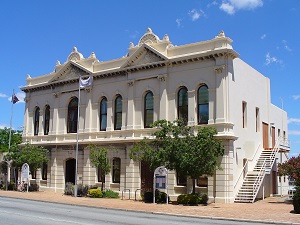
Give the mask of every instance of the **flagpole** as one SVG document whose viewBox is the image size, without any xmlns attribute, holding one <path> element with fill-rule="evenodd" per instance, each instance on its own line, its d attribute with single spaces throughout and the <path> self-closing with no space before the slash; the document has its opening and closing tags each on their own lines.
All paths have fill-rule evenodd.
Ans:
<svg viewBox="0 0 300 225">
<path fill-rule="evenodd" d="M 79 76 L 78 93 L 79 91 L 78 98 L 78 109 L 77 126 L 76 143 L 76 147 L 75 160 L 76 158 L 75 167 L 75 181 L 74 192 L 74 196 L 77 197 L 77 192 L 78 188 L 77 184 L 78 168 L 78 144 L 79 132 L 79 128 L 80 112 L 80 89 L 81 87 L 80 82 L 80 78 Z"/>
<path fill-rule="evenodd" d="M 12 102 L 11 112 L 10 123 L 9 138 L 8 149 L 8 153 L 10 152 L 11 142 L 11 135 L 12 125 L 13 111 L 14 102 L 13 104 L 14 90 L 14 88 L 13 90 L 11 102 Z M 7 161 L 7 174 L 6 187 L 6 191 L 8 187 L 8 182 L 10 182 L 10 161 Z"/>
</svg>

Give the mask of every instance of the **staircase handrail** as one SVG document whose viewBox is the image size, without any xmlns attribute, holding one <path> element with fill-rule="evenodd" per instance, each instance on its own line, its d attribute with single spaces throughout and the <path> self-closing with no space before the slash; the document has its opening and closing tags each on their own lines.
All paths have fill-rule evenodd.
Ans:
<svg viewBox="0 0 300 225">
<path fill-rule="evenodd" d="M 253 159 L 248 160 L 250 159 L 247 159 L 245 165 L 244 165 L 242 170 L 234 186 L 234 188 L 235 188 L 239 181 L 242 175 L 243 174 L 244 174 L 246 167 L 247 166 L 249 161 L 253 161 L 257 153 L 260 146 L 260 144 L 259 144 L 252 158 Z"/>
<path fill-rule="evenodd" d="M 252 203 L 253 203 L 258 193 L 260 187 L 262 183 L 263 178 L 264 180 L 265 173 L 266 163 L 266 159 L 264 159 L 264 161 L 260 170 L 259 171 L 255 181 L 253 185 L 253 196 Z"/>
<path fill-rule="evenodd" d="M 272 148 L 272 152 L 270 156 L 269 155 L 270 163 L 270 167 L 271 169 L 275 161 L 276 155 L 279 151 L 279 147 L 281 142 L 279 141 L 284 138 L 280 136 L 279 136 L 276 141 L 275 144 L 276 145 Z"/>
</svg>

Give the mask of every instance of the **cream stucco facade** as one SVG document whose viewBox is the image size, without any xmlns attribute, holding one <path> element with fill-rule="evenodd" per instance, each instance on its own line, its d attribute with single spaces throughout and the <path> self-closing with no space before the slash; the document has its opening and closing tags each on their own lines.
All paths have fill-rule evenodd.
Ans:
<svg viewBox="0 0 300 225">
<path fill-rule="evenodd" d="M 172 121 L 178 118 L 179 108 L 178 92 L 184 87 L 187 92 L 187 126 L 212 126 L 218 129 L 217 137 L 223 141 L 225 151 L 221 165 L 224 170 L 216 171 L 216 176 L 208 177 L 207 187 L 197 187 L 198 191 L 207 192 L 211 200 L 218 202 L 232 203 L 242 185 L 245 170 L 252 170 L 263 149 L 272 148 L 279 137 L 287 138 L 287 113 L 271 103 L 270 88 L 270 80 L 241 60 L 238 53 L 232 48 L 232 40 L 221 32 L 211 40 L 174 47 L 167 34 L 161 40 L 149 27 L 136 46 L 131 42 L 126 56 L 118 59 L 103 62 L 93 53 L 86 59 L 75 47 L 64 63 L 57 62 L 54 72 L 33 78 L 28 75 L 26 86 L 21 89 L 26 92 L 23 141 L 43 146 L 50 150 L 49 161 L 45 176 L 41 171 L 37 173 L 36 182 L 40 183 L 41 188 L 63 192 L 68 173 L 69 159 L 75 159 L 76 133 L 70 131 L 70 102 L 78 96 L 78 87 L 79 77 L 93 76 L 93 86 L 80 90 L 80 116 L 78 134 L 79 151 L 78 160 L 78 183 L 93 185 L 98 184 L 97 171 L 90 162 L 87 144 L 96 144 L 102 146 L 113 146 L 115 150 L 108 153 L 112 163 L 117 157 L 120 161 L 120 179 L 114 180 L 112 172 L 105 177 L 105 188 L 119 191 L 129 189 L 133 192 L 141 188 L 141 163 L 129 159 L 129 150 L 135 143 L 151 134 L 151 128 L 145 127 L 146 114 L 145 97 L 150 91 L 153 95 L 152 112 L 152 121 L 163 119 Z M 280 194 L 280 190 L 287 193 L 287 182 L 280 183 L 277 176 L 271 173 L 265 176 L 258 197 L 262 194 L 262 186 L 265 195 Z M 191 181 L 185 185 L 178 185 L 175 172 L 171 170 L 169 178 L 169 194 L 174 196 L 191 190 Z M 199 87 L 207 86 L 207 120 L 199 125 Z M 281 148 L 276 154 L 277 162 L 286 160 L 289 147 L 281 143 Z M 105 113 L 101 115 L 100 104 L 105 97 L 106 107 Z M 121 96 L 121 104 L 117 105 L 115 100 Z M 272 171 L 276 171 L 276 163 L 272 167 Z M 104 125 L 102 119 L 106 118 Z"/>
</svg>

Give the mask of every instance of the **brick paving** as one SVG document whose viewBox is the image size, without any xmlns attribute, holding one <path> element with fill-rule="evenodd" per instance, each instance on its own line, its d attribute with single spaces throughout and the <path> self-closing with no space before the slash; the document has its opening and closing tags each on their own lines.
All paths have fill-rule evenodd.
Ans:
<svg viewBox="0 0 300 225">
<path fill-rule="evenodd" d="M 85 197 L 78 197 L 66 196 L 61 193 L 50 192 L 46 191 L 32 192 L 25 193 L 27 192 L 6 191 L 0 190 L 0 196 L 37 200 L 38 201 L 54 202 L 68 204 L 89 206 L 94 207 L 109 208 L 127 210 L 139 211 L 153 213 L 157 213 L 189 216 L 207 218 L 229 219 L 251 221 L 260 221 L 277 224 L 300 224 L 300 214 L 293 213 L 293 205 L 289 202 L 285 201 L 285 198 L 275 197 L 266 198 L 265 200 L 258 201 L 252 204 L 239 203 L 231 204 L 212 203 L 205 206 L 186 206 L 171 204 L 168 205 L 164 204 L 150 204 L 127 199 L 122 200 L 120 199 L 103 199 L 105 198 L 96 199 Z"/>
</svg>

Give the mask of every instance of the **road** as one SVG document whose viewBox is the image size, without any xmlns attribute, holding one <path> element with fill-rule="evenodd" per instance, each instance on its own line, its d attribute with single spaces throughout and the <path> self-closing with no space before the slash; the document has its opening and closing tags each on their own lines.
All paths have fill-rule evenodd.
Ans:
<svg viewBox="0 0 300 225">
<path fill-rule="evenodd" d="M 186 217 L 164 215 L 149 213 L 127 211 L 80 206 L 52 203 L 10 198 L 0 197 L 0 224 L 3 225 L 55 225 L 62 224 L 67 225 L 71 224 L 78 225 L 120 225 L 118 224 L 127 225 L 162 225 L 203 224 L 224 224 L 237 225 L 235 224 L 247 225 L 252 224 L 259 225 L 264 223 L 253 223 L 233 221 L 205 219 Z"/>
</svg>

